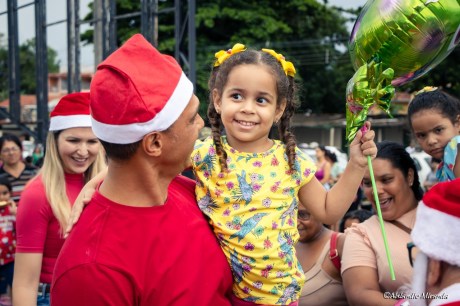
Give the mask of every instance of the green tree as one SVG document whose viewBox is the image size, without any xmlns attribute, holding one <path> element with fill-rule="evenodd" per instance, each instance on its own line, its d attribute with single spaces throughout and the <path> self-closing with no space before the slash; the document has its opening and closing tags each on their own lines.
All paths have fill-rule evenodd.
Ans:
<svg viewBox="0 0 460 306">
<path fill-rule="evenodd" d="M 128 18 L 118 19 L 117 22 L 117 33 L 118 45 L 120 45 L 126 40 L 134 34 L 139 33 L 140 25 L 140 16 L 133 16 Z M 116 9 L 117 15 L 124 15 L 130 13 L 136 12 L 140 12 L 141 6 L 141 1 L 120 0 L 116 0 Z M 81 34 L 81 41 L 85 44 L 93 44 L 94 29 L 89 29 Z M 90 12 L 85 16 L 83 20 L 88 21 L 94 19 L 94 2 L 90 2 L 88 5 Z"/>
<path fill-rule="evenodd" d="M 36 94 L 35 57 L 35 37 L 26 41 L 19 46 L 20 86 L 21 93 L 26 94 Z M 8 98 L 9 85 L 8 84 L 8 49 L 6 44 L 3 39 L 3 34 L 0 33 L 0 100 Z M 57 52 L 53 49 L 48 47 L 47 57 L 48 63 L 48 68 L 49 72 L 58 72 L 59 68 L 60 62 L 57 58 Z"/>
<path fill-rule="evenodd" d="M 28 40 L 21 44 L 19 48 L 20 64 L 20 85 L 21 93 L 28 94 L 36 94 L 36 80 L 35 69 L 36 65 L 35 54 L 35 38 L 33 38 Z M 47 50 L 48 72 L 51 73 L 59 71 L 60 62 L 57 58 L 57 52 L 51 48 L 48 47 Z"/>
<path fill-rule="evenodd" d="M 240 42 L 254 48 L 271 48 L 284 55 L 289 60 L 293 62 L 298 72 L 296 77 L 300 88 L 300 104 L 299 112 L 330 113 L 344 113 L 345 103 L 345 91 L 347 83 L 354 73 L 347 48 L 348 35 L 347 22 L 354 21 L 361 9 L 347 10 L 329 6 L 327 0 L 262 0 L 258 1 L 236 0 L 201 0 L 197 2 L 196 22 L 197 42 L 196 64 L 197 70 L 197 94 L 202 102 L 200 113 L 205 115 L 207 106 L 207 82 L 216 51 L 230 48 L 235 43 Z M 427 84 L 432 84 L 445 87 L 452 93 L 460 95 L 460 73 L 457 68 L 460 60 L 460 52 L 458 47 L 448 58 L 425 77 L 400 88 L 398 90 L 413 90 Z M 174 54 L 174 13 L 159 14 L 159 43 L 158 47 L 162 52 Z M 140 16 L 117 20 L 118 43 L 120 44 L 132 35 L 140 31 Z M 124 0 L 117 0 L 117 11 L 118 15 L 140 11 L 140 2 Z M 159 10 L 173 6 L 173 0 L 159 1 Z M 92 29 L 81 35 L 85 43 L 92 43 Z M 92 20 L 92 4 L 90 4 L 91 13 L 84 19 Z"/>
<path fill-rule="evenodd" d="M 398 88 L 398 90 L 404 91 L 411 92 L 417 91 L 421 89 L 425 86 L 432 86 L 441 87 L 447 92 L 451 94 L 460 98 L 460 75 L 458 67 L 460 67 L 460 48 L 458 45 L 447 57 L 444 61 L 430 71 L 419 79 L 416 80 Z"/>
<path fill-rule="evenodd" d="M 196 20 L 197 34 L 197 93 L 202 102 L 207 101 L 207 81 L 216 50 L 230 48 L 235 42 L 241 42 L 251 47 L 258 48 L 265 47 L 274 49 L 293 62 L 298 72 L 298 78 L 301 89 L 301 104 L 300 111 L 311 109 L 316 112 L 343 112 L 343 103 L 346 82 L 353 72 L 347 55 L 344 55 L 345 43 L 348 36 L 345 24 L 346 18 L 337 10 L 315 0 L 264 1 L 226 0 L 199 0 L 197 4 Z M 170 14 L 159 14 L 159 49 L 164 52 L 173 54 L 174 48 L 174 15 Z M 117 34 L 120 43 L 139 30 L 140 21 L 137 17 L 117 20 Z M 140 10 L 140 4 L 124 0 L 117 0 L 117 14 L 120 15 Z M 92 43 L 92 29 L 82 34 L 82 40 L 86 43 Z M 172 1 L 159 2 L 160 9 L 172 6 Z M 90 4 L 90 13 L 84 18 L 90 21 L 93 17 L 92 4 Z M 202 114 L 206 108 L 206 102 L 202 104 Z M 336 70 L 347 73 L 336 74 Z"/>
</svg>

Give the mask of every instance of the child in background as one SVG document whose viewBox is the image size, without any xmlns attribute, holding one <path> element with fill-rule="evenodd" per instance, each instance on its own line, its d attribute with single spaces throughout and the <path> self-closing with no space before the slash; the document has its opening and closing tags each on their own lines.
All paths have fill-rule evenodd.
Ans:
<svg viewBox="0 0 460 306">
<path fill-rule="evenodd" d="M 460 140 L 460 101 L 456 98 L 446 93 L 439 89 L 431 87 L 426 87 L 418 92 L 409 105 L 408 112 L 409 125 L 416 139 L 423 150 L 433 158 L 441 160 L 436 175 L 440 182 L 452 180 L 460 176 L 460 157 L 457 153 Z"/>
<path fill-rule="evenodd" d="M 430 170 L 431 170 L 427 175 L 423 184 L 423 187 L 425 191 L 427 191 L 433 187 L 434 185 L 438 183 L 438 177 L 437 179 L 436 174 L 439 164 L 440 164 L 440 160 L 433 158 L 432 157 L 430 164 Z"/>
<path fill-rule="evenodd" d="M 10 292 L 12 284 L 14 267 L 14 260 L 16 245 L 16 234 L 15 227 L 17 207 L 15 202 L 11 198 L 12 186 L 8 179 L 0 176 L 0 305 L 6 306 L 7 305 L 12 305 Z"/>
<path fill-rule="evenodd" d="M 352 202 L 363 177 L 367 164 L 367 155 L 376 156 L 373 130 L 363 135 L 360 131 L 350 146 L 350 161 L 340 180 L 328 193 L 315 177 L 316 166 L 297 146 L 293 135 L 290 130 L 290 121 L 296 107 L 295 72 L 294 65 L 272 50 L 264 49 L 260 51 L 246 49 L 242 44 L 236 44 L 231 50 L 216 52 L 216 61 L 209 81 L 210 99 L 208 115 L 213 135 L 202 142 L 198 141 L 192 154 L 192 164 L 197 181 L 196 194 L 199 208 L 210 218 L 210 222 L 232 269 L 234 279 L 232 305 L 297 305 L 300 293 L 305 277 L 296 256 L 294 247 L 299 237 L 297 229 L 297 210 L 299 201 L 321 222 L 329 224 L 337 222 L 344 214 Z M 278 125 L 280 140 L 269 139 L 269 133 L 273 125 Z M 225 131 L 225 136 L 221 135 L 222 127 Z"/>
</svg>

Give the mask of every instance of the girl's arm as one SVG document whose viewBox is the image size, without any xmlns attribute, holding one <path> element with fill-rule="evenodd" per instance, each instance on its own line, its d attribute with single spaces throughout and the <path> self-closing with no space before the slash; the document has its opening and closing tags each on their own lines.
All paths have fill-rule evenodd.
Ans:
<svg viewBox="0 0 460 306">
<path fill-rule="evenodd" d="M 320 221 L 326 224 L 334 224 L 343 216 L 355 198 L 358 189 L 360 185 L 367 166 L 367 156 L 375 157 L 377 152 L 376 146 L 373 140 L 375 135 L 374 131 L 370 130 L 363 135 L 360 130 L 350 145 L 350 159 L 344 171 L 335 185 L 327 192 L 319 181 L 314 177 L 299 190 L 299 200 L 311 214 Z M 366 123 L 370 128 L 370 123 Z"/>
<path fill-rule="evenodd" d="M 393 306 L 397 301 L 390 298 L 385 299 L 384 294 L 380 290 L 378 279 L 377 270 L 371 267 L 357 266 L 348 269 L 343 272 L 342 277 L 343 285 L 349 304 L 356 306 Z"/>
<path fill-rule="evenodd" d="M 66 238 L 75 224 L 76 224 L 81 214 L 84 207 L 91 199 L 96 190 L 97 185 L 104 180 L 107 174 L 107 168 L 105 168 L 89 181 L 88 181 L 80 192 L 73 205 L 72 208 L 67 227 L 65 231 L 64 238 Z"/>
<path fill-rule="evenodd" d="M 13 298 L 13 305 L 18 306 L 28 306 L 37 305 L 37 298 L 41 267 L 43 254 L 39 253 L 16 253 L 15 258 L 12 294 Z"/>
</svg>

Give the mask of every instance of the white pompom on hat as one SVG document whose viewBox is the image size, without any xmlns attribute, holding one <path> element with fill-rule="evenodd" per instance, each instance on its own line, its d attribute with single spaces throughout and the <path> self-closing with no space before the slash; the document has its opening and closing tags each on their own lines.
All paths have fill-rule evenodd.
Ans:
<svg viewBox="0 0 460 306">
<path fill-rule="evenodd" d="M 62 97 L 58 103 L 50 114 L 50 122 L 49 131 L 55 131 L 78 127 L 91 127 L 90 108 L 90 96 L 89 92 L 79 92 L 77 93 L 72 93 Z"/>
<path fill-rule="evenodd" d="M 432 187 L 424 196 L 417 209 L 416 222 L 411 234 L 414 243 L 420 250 L 431 258 L 443 261 L 456 266 L 460 266 L 460 178 L 452 181 L 439 183 Z"/>
<path fill-rule="evenodd" d="M 94 134 L 100 139 L 109 143 L 122 144 L 129 144 L 139 141 L 147 134 L 154 131 L 162 131 L 168 129 L 179 117 L 188 104 L 193 94 L 193 85 L 174 58 L 160 53 L 140 34 L 136 34 L 128 40 L 99 65 L 91 83 L 91 114 Z"/>
</svg>

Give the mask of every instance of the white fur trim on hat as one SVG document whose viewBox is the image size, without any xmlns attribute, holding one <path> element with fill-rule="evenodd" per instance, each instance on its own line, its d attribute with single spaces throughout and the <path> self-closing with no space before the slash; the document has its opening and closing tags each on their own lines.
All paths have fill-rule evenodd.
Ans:
<svg viewBox="0 0 460 306">
<path fill-rule="evenodd" d="M 50 118 L 50 122 L 49 131 L 56 131 L 61 130 L 78 127 L 91 127 L 91 120 L 90 115 L 69 115 L 67 116 L 55 116 Z"/>
<path fill-rule="evenodd" d="M 421 200 L 418 207 L 416 217 L 416 222 L 411 234 L 414 243 L 419 249 L 430 257 L 439 260 L 444 261 L 453 265 L 460 266 L 460 256 L 459 252 L 460 244 L 460 219 L 457 217 L 429 207 Z"/>
<path fill-rule="evenodd" d="M 143 136 L 153 131 L 163 131 L 169 128 L 180 116 L 190 101 L 193 94 L 193 85 L 186 75 L 182 72 L 180 79 L 171 96 L 163 108 L 151 121 L 121 125 L 114 125 L 102 123 L 91 117 L 93 131 L 98 138 L 109 143 L 122 144 L 128 144 L 136 142 L 142 139 Z"/>
</svg>

